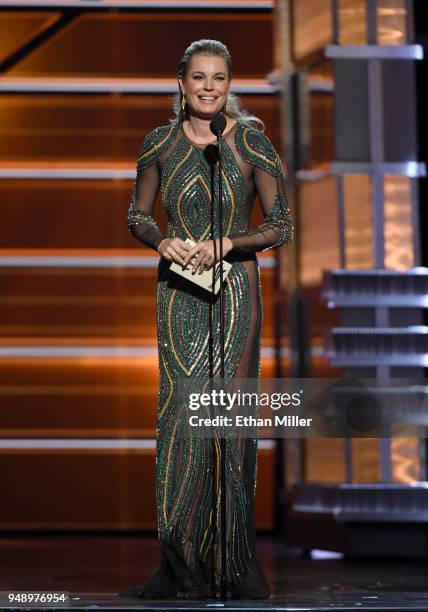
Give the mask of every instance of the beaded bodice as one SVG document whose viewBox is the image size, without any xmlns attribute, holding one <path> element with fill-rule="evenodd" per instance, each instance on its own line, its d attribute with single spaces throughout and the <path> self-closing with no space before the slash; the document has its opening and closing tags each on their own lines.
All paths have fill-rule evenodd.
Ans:
<svg viewBox="0 0 428 612">
<path fill-rule="evenodd" d="M 214 219 L 215 236 L 218 236 L 218 206 L 211 210 L 211 192 L 218 198 L 218 178 L 217 165 L 209 160 L 205 146 L 195 144 L 186 136 L 180 123 L 157 127 L 147 135 L 140 150 L 137 166 L 137 175 L 128 213 L 129 230 L 142 242 L 155 249 L 163 238 L 177 236 L 183 239 L 188 237 L 196 242 L 210 238 L 211 214 Z M 293 225 L 284 190 L 281 161 L 268 138 L 258 130 L 237 122 L 224 136 L 222 151 L 222 171 L 223 233 L 232 239 L 234 250 L 254 252 L 286 244 L 293 237 Z M 158 190 L 168 216 L 168 226 L 166 236 L 162 235 L 153 216 L 153 208 Z M 255 230 L 251 230 L 251 212 L 257 192 L 263 209 L 264 223 Z"/>
</svg>

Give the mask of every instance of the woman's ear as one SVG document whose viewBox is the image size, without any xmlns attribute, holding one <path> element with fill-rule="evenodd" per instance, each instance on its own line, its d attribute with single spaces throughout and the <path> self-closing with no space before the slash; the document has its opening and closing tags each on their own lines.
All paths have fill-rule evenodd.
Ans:
<svg viewBox="0 0 428 612">
<path fill-rule="evenodd" d="M 178 81 L 180 92 L 181 95 L 184 96 L 184 92 L 182 78 L 180 77 L 178 77 Z"/>
</svg>

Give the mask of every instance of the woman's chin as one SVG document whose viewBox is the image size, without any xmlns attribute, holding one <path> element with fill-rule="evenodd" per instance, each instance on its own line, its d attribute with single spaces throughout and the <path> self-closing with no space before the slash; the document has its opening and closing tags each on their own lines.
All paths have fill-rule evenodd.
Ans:
<svg viewBox="0 0 428 612">
<path fill-rule="evenodd" d="M 199 108 L 198 109 L 194 109 L 190 111 L 190 114 L 203 119 L 211 119 L 221 112 L 222 108 L 209 108 L 205 109 Z"/>
</svg>

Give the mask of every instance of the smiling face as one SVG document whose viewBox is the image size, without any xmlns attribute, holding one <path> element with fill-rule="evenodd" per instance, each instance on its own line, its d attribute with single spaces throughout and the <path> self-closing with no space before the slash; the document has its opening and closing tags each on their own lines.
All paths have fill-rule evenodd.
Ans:
<svg viewBox="0 0 428 612">
<path fill-rule="evenodd" d="M 209 118 L 214 116 L 221 111 L 226 103 L 230 87 L 230 80 L 228 75 L 227 64 L 223 57 L 214 55 L 196 54 L 191 57 L 187 72 L 184 79 L 179 78 L 180 87 L 185 96 L 191 114 L 204 118 Z"/>
</svg>

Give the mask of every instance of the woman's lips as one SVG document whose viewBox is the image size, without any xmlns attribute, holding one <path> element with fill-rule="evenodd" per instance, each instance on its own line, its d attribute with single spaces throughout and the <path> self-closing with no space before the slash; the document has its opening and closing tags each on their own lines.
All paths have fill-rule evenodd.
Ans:
<svg viewBox="0 0 428 612">
<path fill-rule="evenodd" d="M 206 104 L 215 102 L 217 99 L 217 97 L 212 97 L 208 98 L 206 97 L 198 96 L 198 98 L 201 102 L 206 103 Z"/>
</svg>

